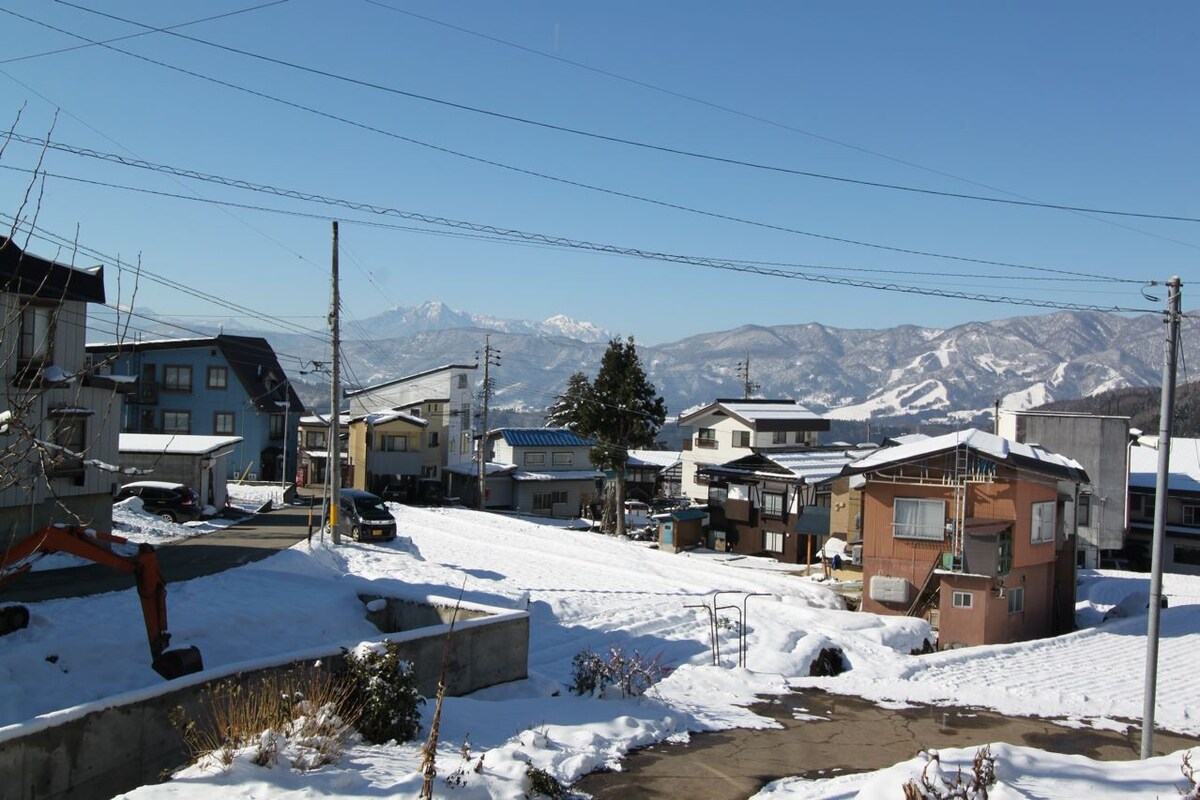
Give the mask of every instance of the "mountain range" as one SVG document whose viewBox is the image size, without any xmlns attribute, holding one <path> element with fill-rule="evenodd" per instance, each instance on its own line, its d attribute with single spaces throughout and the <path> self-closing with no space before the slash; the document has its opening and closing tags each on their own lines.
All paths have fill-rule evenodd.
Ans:
<svg viewBox="0 0 1200 800">
<path fill-rule="evenodd" d="M 1160 314 L 1126 316 L 1096 312 L 1065 311 L 940 328 L 908 325 L 885 329 L 838 328 L 815 323 L 773 326 L 750 325 L 638 348 L 648 375 L 665 398 L 672 416 L 718 397 L 743 397 L 746 382 L 742 365 L 747 364 L 754 396 L 790 397 L 836 420 L 903 420 L 910 424 L 971 425 L 990 415 L 996 401 L 1005 407 L 1027 408 L 1058 400 L 1086 397 L 1123 387 L 1157 386 L 1161 381 L 1164 328 Z M 456 310 L 438 301 L 409 308 L 395 308 L 370 318 L 343 323 L 343 384 L 367 386 L 448 363 L 474 363 L 487 335 L 491 346 L 500 350 L 499 365 L 492 368 L 494 408 L 538 413 L 552 402 L 574 370 L 594 376 L 611 334 L 596 325 L 557 315 L 541 322 L 510 320 Z M 318 376 L 299 374 L 305 361 L 329 362 L 328 346 L 314 336 L 237 328 L 233 320 L 188 321 L 185 329 L 166 320 L 147 335 L 195 335 L 201 331 L 262 335 L 270 341 L 307 404 L 328 407 L 328 389 Z M 1184 337 L 1184 363 L 1197 363 L 1197 345 Z"/>
</svg>

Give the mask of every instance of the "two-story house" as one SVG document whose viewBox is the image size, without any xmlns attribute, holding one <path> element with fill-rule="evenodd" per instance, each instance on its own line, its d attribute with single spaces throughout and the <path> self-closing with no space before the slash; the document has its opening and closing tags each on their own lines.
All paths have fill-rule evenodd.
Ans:
<svg viewBox="0 0 1200 800">
<path fill-rule="evenodd" d="M 105 303 L 103 268 L 78 269 L 29 254 L 7 239 L 0 239 L 0 306 L 3 329 L 0 368 L 4 389 L 0 409 L 0 547 L 7 547 L 51 522 L 86 524 L 104 532 L 112 529 L 112 496 L 115 489 L 121 399 L 112 382 L 92 376 L 87 370 L 84 346 L 88 303 Z"/>
<path fill-rule="evenodd" d="M 982 431 L 969 429 L 936 437 L 910 438 L 903 444 L 882 448 L 846 466 L 842 473 L 862 481 L 864 611 L 927 617 L 938 632 L 939 648 L 1018 641 L 1060 633 L 1073 628 L 1075 585 L 1075 501 L 1089 477 L 1077 462 L 1034 445 L 1022 444 Z"/>
<path fill-rule="evenodd" d="M 682 463 L 680 451 L 634 449 L 628 451 L 626 467 L 625 486 L 627 499 L 649 501 L 659 497 L 675 497 L 679 496 Z"/>
<path fill-rule="evenodd" d="M 388 411 L 349 417 L 348 451 L 351 468 L 350 486 L 382 495 L 385 491 L 413 501 L 418 497 L 417 482 L 422 476 L 422 451 L 426 438 L 426 429 L 430 424 L 428 420 L 401 411 Z"/>
<path fill-rule="evenodd" d="M 1090 485 L 1081 493 L 1077 506 L 1078 566 L 1096 569 L 1102 560 L 1118 554 L 1125 546 L 1129 476 L 1130 425 L 1128 417 L 1031 410 L 1001 410 L 997 431 L 1003 437 L 1019 442 L 1032 443 L 1070 457 L 1081 465 L 1090 478 Z"/>
<path fill-rule="evenodd" d="M 1171 437 L 1168 467 L 1167 500 L 1162 558 L 1163 570 L 1167 572 L 1200 575 L 1200 439 Z M 1132 567 L 1149 571 L 1151 564 L 1159 453 L 1157 436 L 1142 436 L 1130 451 L 1129 496 L 1129 537 L 1127 557 Z"/>
<path fill-rule="evenodd" d="M 316 414 L 300 417 L 297 434 L 298 450 L 298 463 L 296 482 L 298 486 L 321 487 L 328 482 L 329 443 L 331 421 L 329 416 Z M 353 477 L 348 444 L 349 415 L 343 413 L 339 418 L 339 456 L 342 467 L 339 477 L 340 485 L 347 486 L 351 485 Z"/>
<path fill-rule="evenodd" d="M 425 478 L 442 478 L 441 472 L 446 466 L 468 464 L 476 459 L 472 429 L 473 377 L 476 365 L 449 364 L 407 376 L 346 392 L 351 417 L 386 411 L 400 411 L 426 420 L 425 437 L 421 449 L 424 454 L 420 472 Z"/>
<path fill-rule="evenodd" d="M 830 422 L 791 399 L 718 399 L 714 403 L 683 413 L 679 419 L 679 426 L 692 428 L 692 435 L 684 441 L 681 456 L 681 494 L 702 506 L 709 501 L 708 481 L 700 472 L 703 468 L 728 462 L 753 453 L 816 445 L 819 432 L 830 430 Z"/>
<path fill-rule="evenodd" d="M 129 378 L 121 432 L 187 435 L 239 436 L 242 440 L 229 460 L 229 477 L 268 481 L 293 480 L 296 463 L 294 432 L 304 408 L 269 344 L 264 338 L 222 334 L 215 337 L 86 345 L 92 360 L 105 363 L 102 372 Z"/>
<path fill-rule="evenodd" d="M 486 438 L 487 469 L 486 508 L 506 508 L 533 515 L 558 518 L 578 517 L 584 507 L 597 497 L 604 473 L 594 468 L 590 460 L 590 451 L 596 442 L 563 428 L 507 428 L 490 431 Z M 464 475 L 477 476 L 477 471 L 464 469 Z"/>
<path fill-rule="evenodd" d="M 875 450 L 874 446 L 837 446 L 781 449 L 750 454 L 726 463 L 700 468 L 699 475 L 708 485 L 709 543 L 713 548 L 751 555 L 767 555 L 784 562 L 811 564 L 831 532 L 831 520 L 833 485 L 848 464 Z"/>
</svg>

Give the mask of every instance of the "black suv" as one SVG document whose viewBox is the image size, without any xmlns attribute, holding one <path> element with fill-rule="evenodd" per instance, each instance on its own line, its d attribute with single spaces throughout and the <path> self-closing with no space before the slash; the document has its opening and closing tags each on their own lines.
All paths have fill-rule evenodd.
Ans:
<svg viewBox="0 0 1200 800">
<path fill-rule="evenodd" d="M 120 488 L 114 498 L 115 503 L 135 496 L 141 498 L 145 511 L 173 523 L 196 520 L 201 516 L 201 507 L 197 493 L 184 484 L 159 481 L 139 481 L 126 484 Z"/>
</svg>

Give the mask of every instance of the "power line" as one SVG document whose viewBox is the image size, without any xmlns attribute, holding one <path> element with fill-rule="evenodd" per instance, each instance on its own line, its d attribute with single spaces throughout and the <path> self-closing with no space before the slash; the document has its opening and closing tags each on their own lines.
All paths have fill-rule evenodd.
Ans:
<svg viewBox="0 0 1200 800">
<path fill-rule="evenodd" d="M 482 108 L 413 92 L 367 80 L 356 78 L 210 41 L 168 29 L 156 29 L 137 21 L 78 5 L 68 0 L 56 0 L 61 4 L 110 19 L 160 32 L 192 42 L 268 63 L 354 85 L 472 113 L 558 132 L 668 154 L 757 170 L 874 188 L 955 199 L 1044 209 L 1177 222 L 1200 223 L 1200 218 L 1174 215 L 1106 209 L 959 193 L 878 181 L 872 181 L 754 162 L 742 159 L 707 154 L 590 131 Z"/>
<path fill-rule="evenodd" d="M 154 172 L 161 172 L 178 177 L 194 179 L 249 191 L 377 214 L 412 219 L 422 219 L 422 215 L 384 206 L 332 197 L 160 164 L 56 142 L 13 133 L 10 138 L 24 144 L 33 144 L 78 156 L 100 160 Z M 1112 277 L 1088 273 L 985 259 L 941 254 L 837 237 L 769 224 L 696 209 L 632 195 L 622 195 L 650 203 L 759 227 L 826 240 L 905 254 L 1060 275 L 1119 283 L 1141 284 L 1145 281 Z M 69 178 L 69 179 L 108 185 L 97 181 Z M 599 189 L 605 193 L 613 190 Z M 53 175 L 61 178 L 69 176 Z"/>
<path fill-rule="evenodd" d="M 564 248 L 626 256 L 652 260 L 827 284 L 946 298 L 1064 310 L 1145 313 L 1145 308 L 1057 302 L 970 292 L 944 290 L 786 270 L 745 264 L 722 259 L 685 256 L 596 243 L 435 217 L 409 212 L 393 212 L 396 216 L 452 227 L 509 236 L 520 240 L 541 242 Z M 44 172 L 46 176 L 186 200 L 314 219 L 328 219 L 319 215 L 181 195 L 162 191 L 131 187 Z M 378 223 L 343 220 L 348 223 L 389 227 Z M 823 269 L 817 265 L 801 266 L 802 270 Z M 0 168 L 17 169 L 0 164 Z"/>
</svg>

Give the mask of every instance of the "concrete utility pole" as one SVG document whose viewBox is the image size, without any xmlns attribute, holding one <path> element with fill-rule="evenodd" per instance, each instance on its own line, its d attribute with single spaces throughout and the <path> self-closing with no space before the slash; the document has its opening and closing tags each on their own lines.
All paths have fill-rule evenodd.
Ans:
<svg viewBox="0 0 1200 800">
<path fill-rule="evenodd" d="M 482 432 L 477 454 L 478 472 L 478 510 L 486 510 L 486 455 L 489 405 L 492 385 L 489 373 L 490 365 L 500 366 L 500 351 L 490 346 L 490 334 L 485 334 L 485 347 L 483 353 L 484 377 L 482 389 Z"/>
<path fill-rule="evenodd" d="M 339 311 L 340 300 L 339 291 L 338 256 L 338 223 L 335 219 L 332 223 L 332 296 L 329 322 L 332 336 L 330 429 L 328 450 L 329 460 L 329 476 L 330 496 L 328 517 L 333 545 L 341 545 L 338 521 L 341 481 L 340 469 L 341 451 L 339 434 L 340 412 L 339 352 L 340 346 Z"/>
<path fill-rule="evenodd" d="M 760 385 L 751 381 L 750 376 L 750 357 L 747 351 L 744 362 L 739 362 L 737 366 L 737 375 L 741 378 L 743 383 L 744 399 L 750 399 L 751 395 L 760 388 Z"/>
<path fill-rule="evenodd" d="M 1151 583 L 1149 598 L 1142 735 L 1140 757 L 1145 760 L 1153 756 L 1153 745 L 1160 624 L 1162 600 L 1162 565 L 1167 505 L 1167 495 L 1171 442 L 1171 430 L 1175 391 L 1181 309 L 1181 280 L 1177 275 L 1167 281 L 1167 309 L 1164 321 L 1167 326 L 1161 396 L 1158 456 L 1153 533 Z"/>
</svg>

